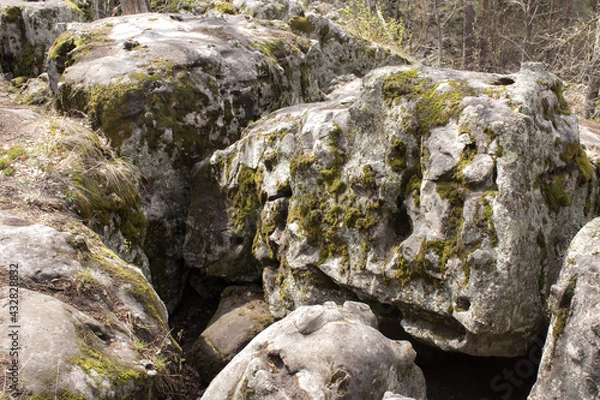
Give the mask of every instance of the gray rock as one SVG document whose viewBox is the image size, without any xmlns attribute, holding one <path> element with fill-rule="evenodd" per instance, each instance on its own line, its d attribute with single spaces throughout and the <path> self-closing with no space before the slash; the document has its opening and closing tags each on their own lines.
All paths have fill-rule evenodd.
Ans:
<svg viewBox="0 0 600 400">
<path fill-rule="evenodd" d="M 193 349 L 194 358 L 201 377 L 208 382 L 217 375 L 234 356 L 239 352 L 259 333 L 274 321 L 268 306 L 264 300 L 264 294 L 260 288 L 250 286 L 228 287 L 223 294 L 218 310 L 209 322 L 208 326 L 195 343 Z"/>
<path fill-rule="evenodd" d="M 94 126 L 102 129 L 121 153 L 139 167 L 144 177 L 143 211 L 148 220 L 144 249 L 150 261 L 153 283 L 172 311 L 181 297 L 185 277 L 183 251 L 186 207 L 199 201 L 189 195 L 189 175 L 193 165 L 208 156 L 216 149 L 226 147 L 238 139 L 241 128 L 265 113 L 283 106 L 321 99 L 322 74 L 331 67 L 342 70 L 340 63 L 329 65 L 323 61 L 323 51 L 318 42 L 293 34 L 285 23 L 254 20 L 245 16 L 224 16 L 218 12 L 199 17 L 182 17 L 177 20 L 161 14 L 147 14 L 107 19 L 88 24 L 72 24 L 68 32 L 59 37 L 50 52 L 49 63 L 50 86 L 56 96 L 59 109 L 65 112 L 83 112 L 89 116 Z M 194 214 L 188 219 L 186 260 L 191 267 L 197 266 L 199 255 L 187 256 L 209 244 L 193 239 L 205 218 L 196 219 Z M 372 62 L 347 67 L 353 70 L 391 63 L 405 62 L 396 56 L 380 52 L 384 57 L 371 58 Z M 253 280 L 260 276 L 260 270 L 238 277 L 237 281 Z M 367 44 L 356 42 L 351 48 L 358 51 Z"/>
<path fill-rule="evenodd" d="M 149 354 L 155 357 L 157 348 L 169 358 L 172 350 L 167 321 L 166 308 L 139 269 L 120 260 L 88 229 L 79 225 L 70 227 L 79 231 L 78 235 L 69 234 L 23 220 L 2 212 L 0 216 L 0 256 L 2 260 L 3 285 L 0 289 L 0 323 L 11 332 L 0 337 L 1 353 L 4 361 L 12 364 L 15 359 L 19 364 L 19 387 L 34 396 L 84 397 L 89 399 L 140 398 L 148 394 L 151 383 L 145 369 L 139 362 L 143 357 L 136 344 L 157 336 L 166 340 L 158 345 L 147 343 Z"/>
<path fill-rule="evenodd" d="M 0 5 L 0 64 L 4 73 L 8 73 L 12 77 L 34 77 L 44 72 L 47 59 L 47 53 L 56 38 L 66 30 L 66 24 L 70 22 L 79 22 L 84 21 L 86 17 L 82 10 L 78 8 L 77 2 L 67 2 L 60 0 L 52 0 L 41 2 L 26 2 L 11 0 L 3 0 Z"/>
<path fill-rule="evenodd" d="M 516 356 L 524 353 L 544 321 L 544 305 L 549 286 L 555 281 L 570 238 L 595 214 L 598 189 L 596 172 L 579 141 L 576 119 L 562 97 L 560 81 L 551 74 L 538 71 L 535 65 L 525 65 L 521 72 L 508 76 L 410 67 L 377 69 L 364 78 L 360 95 L 348 84 L 328 102 L 285 108 L 250 126 L 237 143 L 212 155 L 211 164 L 221 196 L 209 197 L 211 204 L 223 203 L 217 224 L 208 223 L 197 231 L 197 243 L 219 243 L 218 247 L 189 248 L 189 256 L 200 255 L 209 262 L 195 266 L 227 276 L 243 275 L 250 264 L 255 272 L 261 268 L 271 311 L 279 317 L 298 306 L 354 297 L 394 305 L 403 312 L 402 326 L 408 333 L 441 348 L 481 356 Z M 193 182 L 199 188 L 216 184 L 204 178 Z M 191 208 L 189 217 L 199 221 L 201 215 Z M 219 260 L 227 260 L 227 270 L 220 268 Z"/>
<path fill-rule="evenodd" d="M 600 339 L 600 308 L 598 300 L 600 296 L 600 288 L 598 278 L 600 274 L 600 253 L 598 245 L 600 238 L 600 218 L 596 218 L 585 226 L 572 241 L 565 258 L 558 282 L 552 287 L 549 303 L 552 316 L 547 336 L 537 380 L 528 399 L 532 400 L 551 399 L 597 399 L 600 394 L 600 374 L 598 370 Z"/>
<path fill-rule="evenodd" d="M 294 398 L 311 399 L 381 399 L 386 392 L 406 395 L 416 399 L 425 399 L 425 383 L 422 372 L 413 362 L 416 354 L 408 342 L 394 341 L 388 339 L 375 329 L 376 319 L 366 304 L 347 302 L 342 306 L 337 306 L 333 303 L 299 308 L 284 319 L 272 325 L 260 334 L 240 353 L 226 367 L 212 382 L 201 399 L 209 400 L 233 400 L 246 398 L 250 393 L 261 399 L 290 399 Z"/>
<path fill-rule="evenodd" d="M 20 264 L 19 271 L 20 278 L 37 283 L 48 282 L 55 280 L 69 279 L 78 271 L 83 268 L 77 260 L 77 250 L 68 242 L 74 238 L 71 234 L 57 231 L 49 227 L 32 223 L 22 219 L 14 217 L 6 212 L 0 211 L 0 254 L 0 258 L 6 262 Z"/>
</svg>

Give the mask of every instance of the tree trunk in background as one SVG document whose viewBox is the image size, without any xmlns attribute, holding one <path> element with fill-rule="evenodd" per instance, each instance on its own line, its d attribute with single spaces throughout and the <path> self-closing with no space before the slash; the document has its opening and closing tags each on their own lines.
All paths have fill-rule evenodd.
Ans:
<svg viewBox="0 0 600 400">
<path fill-rule="evenodd" d="M 474 25 L 475 13 L 474 0 L 464 0 L 463 36 L 463 47 L 462 68 L 466 70 L 468 69 L 472 69 L 473 65 L 473 53 L 475 45 Z"/>
<path fill-rule="evenodd" d="M 441 20 L 440 12 L 439 7 L 439 0 L 434 0 L 434 6 L 435 20 L 437 28 L 438 34 L 438 54 L 437 67 L 441 66 L 443 58 L 443 28 Z"/>
<path fill-rule="evenodd" d="M 585 74 L 587 82 L 586 105 L 584 115 L 584 117 L 588 119 L 594 117 L 598 117 L 595 115 L 595 105 L 600 89 L 600 14 L 600 0 L 596 4 L 596 18 L 598 18 L 596 22 L 595 42 L 591 61 L 587 66 Z"/>
<path fill-rule="evenodd" d="M 126 15 L 133 14 L 150 12 L 150 8 L 148 0 L 121 0 L 122 15 Z"/>
<path fill-rule="evenodd" d="M 490 18 L 489 10 L 490 6 L 489 4 L 489 0 L 482 0 L 481 7 L 481 14 L 478 25 L 479 25 L 478 42 L 479 47 L 478 64 L 479 70 L 486 70 L 488 62 L 489 36 L 492 26 L 491 25 L 492 22 Z"/>
<path fill-rule="evenodd" d="M 113 16 L 114 11 L 119 2 L 118 0 L 90 0 L 90 7 L 93 21 L 95 20 Z"/>
<path fill-rule="evenodd" d="M 524 41 L 522 51 L 522 62 L 531 61 L 531 55 L 533 44 L 533 24 L 537 8 L 536 0 L 527 0 L 526 10 L 525 11 L 526 29 Z"/>
</svg>

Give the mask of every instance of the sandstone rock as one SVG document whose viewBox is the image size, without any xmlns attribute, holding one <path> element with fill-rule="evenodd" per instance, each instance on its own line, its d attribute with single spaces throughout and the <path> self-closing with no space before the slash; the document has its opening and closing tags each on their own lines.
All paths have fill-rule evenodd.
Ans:
<svg viewBox="0 0 600 400">
<path fill-rule="evenodd" d="M 154 285 L 172 311 L 179 300 L 185 278 L 182 254 L 186 209 L 190 201 L 188 177 L 192 166 L 219 148 L 223 148 L 237 140 L 242 127 L 271 110 L 292 104 L 321 99 L 319 73 L 326 69 L 319 43 L 293 34 L 283 22 L 263 22 L 242 16 L 225 16 L 216 12 L 204 16 L 171 18 L 167 15 L 147 14 L 101 20 L 87 25 L 74 25 L 58 39 L 50 52 L 49 78 L 59 107 L 63 112 L 83 112 L 110 137 L 113 145 L 139 167 L 145 179 L 144 206 L 143 211 L 149 222 L 145 243 Z M 371 66 L 392 62 L 404 62 L 397 57 L 380 52 L 384 57 L 375 58 Z M 191 227 L 204 223 L 202 217 L 199 221 L 188 220 Z M 186 261 L 196 267 L 196 260 L 192 256 Z M 187 241 L 193 242 L 194 231 L 190 233 Z M 205 246 L 195 241 L 190 247 Z M 357 48 L 366 44 L 356 43 Z"/>
<path fill-rule="evenodd" d="M 140 360 L 148 355 L 157 356 L 152 351 L 159 349 L 168 357 L 172 349 L 169 338 L 166 309 L 148 282 L 137 268 L 122 261 L 106 248 L 90 230 L 80 226 L 78 235 L 61 232 L 0 212 L 1 308 L 0 323 L 5 327 L 18 325 L 10 329 L 14 336 L 2 335 L 1 342 L 3 363 L 19 362 L 19 388 L 34 396 L 58 396 L 62 398 L 84 397 L 90 399 L 142 398 L 151 391 L 152 382 Z M 136 343 L 146 342 L 148 354 L 142 354 Z M 14 339 L 18 344 L 17 356 L 11 350 Z"/>
<path fill-rule="evenodd" d="M 300 305 L 342 298 L 349 289 L 357 298 L 397 306 L 403 314 L 402 326 L 408 333 L 443 349 L 483 356 L 514 356 L 522 354 L 544 321 L 544 307 L 548 286 L 555 282 L 568 241 L 595 212 L 598 192 L 596 173 L 580 144 L 576 120 L 562 97 L 560 80 L 529 63 L 518 73 L 507 76 L 412 67 L 379 69 L 366 76 L 359 96 L 348 86 L 327 102 L 283 109 L 249 127 L 239 142 L 214 154 L 210 162 L 219 187 L 205 178 L 210 170 L 194 183 L 199 188 L 213 186 L 212 193 L 223 192 L 222 197 L 209 197 L 212 204 L 224 203 L 226 210 L 219 209 L 219 223 L 201 226 L 195 239 L 198 243 L 220 243 L 215 247 L 195 248 L 199 258 L 211 261 L 198 265 L 207 271 L 226 258 L 229 269 L 222 276 L 244 274 L 252 258 L 259 260 L 271 309 L 278 317 Z M 190 219 L 199 220 L 201 215 L 190 209 Z"/>
<path fill-rule="evenodd" d="M 598 244 L 600 240 L 600 217 L 586 224 L 573 240 L 566 255 L 558 282 L 552 288 L 549 300 L 552 316 L 537 380 L 528 399 L 532 400 L 551 399 L 597 399 L 599 395 L 600 372 L 597 367 L 599 360 L 598 349 L 600 345 L 600 309 L 598 302 L 600 291 L 598 284 L 598 277 L 600 273 L 600 254 Z"/>
<path fill-rule="evenodd" d="M 233 400 L 246 398 L 251 394 L 260 399 L 288 399 L 292 398 L 313 399 L 381 399 L 386 392 L 404 395 L 417 399 L 425 399 L 425 383 L 421 370 L 413 364 L 416 354 L 408 342 L 394 341 L 388 339 L 375 329 L 376 319 L 366 304 L 351 302 L 345 302 L 343 307 L 330 303 L 314 306 L 301 307 L 282 320 L 274 324 L 261 333 L 240 353 L 226 367 L 212 382 L 201 399 L 209 400 Z"/>
<path fill-rule="evenodd" d="M 264 294 L 260 288 L 250 286 L 228 287 L 223 294 L 218 310 L 209 322 L 208 326 L 195 343 L 193 349 L 195 361 L 201 376 L 207 383 L 215 377 L 235 355 L 239 352 L 259 333 L 274 321 L 264 300 Z"/>
<path fill-rule="evenodd" d="M 78 7 L 77 2 L 68 2 L 60 0 L 52 0 L 41 2 L 26 2 L 11 0 L 3 0 L 0 4 L 0 64 L 2 71 L 16 77 L 34 77 L 44 72 L 46 63 L 46 56 L 55 39 L 66 30 L 66 24 L 70 22 L 84 21 L 86 17 L 83 11 Z"/>
</svg>

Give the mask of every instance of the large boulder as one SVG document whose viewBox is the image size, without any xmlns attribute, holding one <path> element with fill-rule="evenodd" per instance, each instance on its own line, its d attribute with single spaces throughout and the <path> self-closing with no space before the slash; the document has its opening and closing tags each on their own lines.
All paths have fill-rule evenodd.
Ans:
<svg viewBox="0 0 600 400">
<path fill-rule="evenodd" d="M 20 77 L 34 77 L 44 72 L 47 59 L 47 52 L 52 46 L 55 39 L 66 30 L 67 23 L 85 21 L 87 17 L 81 7 L 83 2 L 58 0 L 52 0 L 41 2 L 26 2 L 11 0 L 1 0 L 0 5 L 0 63 L 1 71 L 13 78 Z"/>
<path fill-rule="evenodd" d="M 238 353 L 259 333 L 275 321 L 269 310 L 268 304 L 264 300 L 264 293 L 256 286 L 238 286 L 225 288 L 217 311 L 209 322 L 207 327 L 195 342 L 193 348 L 193 354 L 195 363 L 202 379 L 209 383 L 226 365 Z"/>
<path fill-rule="evenodd" d="M 600 290 L 598 279 L 600 275 L 600 218 L 596 218 L 585 226 L 573 240 L 566 255 L 558 282 L 552 288 L 549 300 L 552 316 L 537 380 L 528 399 L 532 400 L 553 399 L 597 399 L 600 394 L 600 373 L 598 369 L 600 340 Z"/>
<path fill-rule="evenodd" d="M 207 273 L 229 277 L 262 273 L 272 312 L 279 318 L 300 305 L 347 297 L 349 292 L 361 299 L 397 306 L 403 314 L 402 327 L 411 335 L 444 349 L 482 356 L 514 356 L 522 354 L 544 323 L 547 288 L 556 280 L 566 248 L 572 237 L 593 216 L 597 206 L 597 174 L 579 141 L 577 123 L 562 96 L 561 82 L 535 64 L 527 64 L 520 72 L 507 76 L 416 67 L 392 67 L 376 70 L 364 78 L 360 94 L 349 89 L 332 95 L 331 101 L 281 110 L 249 127 L 239 142 L 213 155 L 209 165 L 201 165 L 191 191 L 210 193 L 198 208 L 190 208 L 190 220 L 205 218 L 206 224 L 198 226 L 196 240 L 208 245 L 188 249 Z"/>
<path fill-rule="evenodd" d="M 264 113 L 283 106 L 320 99 L 319 72 L 329 66 L 322 64 L 322 52 L 318 43 L 296 35 L 282 22 L 261 22 L 245 16 L 225 16 L 219 13 L 213 13 L 200 17 L 190 17 L 147 14 L 101 20 L 87 25 L 72 25 L 69 31 L 59 37 L 50 52 L 49 83 L 56 96 L 58 107 L 62 112 L 88 115 L 94 126 L 102 129 L 122 155 L 129 157 L 140 169 L 144 177 L 143 210 L 148 222 L 144 244 L 155 286 L 172 311 L 182 292 L 184 278 L 182 253 L 186 209 L 190 201 L 188 180 L 191 167 L 217 149 L 226 147 L 239 138 L 241 128 L 249 122 L 260 118 Z M 353 39 L 355 48 L 361 48 L 372 62 L 364 67 L 403 62 L 399 57 L 381 51 L 367 43 Z"/>
<path fill-rule="evenodd" d="M 78 233 L 63 232 L 0 212 L 0 258 L 2 262 L 0 273 L 0 302 L 2 310 L 0 322 L 11 331 L 1 337 L 3 365 L 19 372 L 10 375 L 4 386 L 13 390 L 12 384 L 22 393 L 41 397 L 58 395 L 62 398 L 108 399 L 123 398 L 143 398 L 154 390 L 151 376 L 157 374 L 152 358 L 161 353 L 168 358 L 173 349 L 168 330 L 166 308 L 139 269 L 122 261 L 103 245 L 96 235 L 85 227 L 75 224 L 70 227 Z"/>
<path fill-rule="evenodd" d="M 375 329 L 377 319 L 366 304 L 347 301 L 342 307 L 330 302 L 323 305 L 301 307 L 282 320 L 272 325 L 257 336 L 243 351 L 239 353 L 211 383 L 201 399 L 208 400 L 234 400 L 251 398 L 270 399 L 315 399 L 378 400 L 390 397 L 393 393 L 417 399 L 425 399 L 425 382 L 422 372 L 414 363 L 416 355 L 410 343 L 388 339 Z"/>
</svg>

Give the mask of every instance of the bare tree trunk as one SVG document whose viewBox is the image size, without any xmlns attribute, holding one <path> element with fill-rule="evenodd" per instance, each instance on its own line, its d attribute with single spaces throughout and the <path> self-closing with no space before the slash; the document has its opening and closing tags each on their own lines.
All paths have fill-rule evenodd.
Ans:
<svg viewBox="0 0 600 400">
<path fill-rule="evenodd" d="M 527 0 L 526 11 L 525 9 L 526 31 L 524 41 L 522 49 L 522 62 L 531 61 L 531 53 L 533 45 L 533 24 L 537 8 L 536 0 Z"/>
<path fill-rule="evenodd" d="M 488 51 L 489 47 L 490 33 L 492 30 L 492 22 L 490 18 L 490 9 L 489 0 L 482 0 L 481 9 L 481 16 L 478 25 L 479 25 L 478 40 L 479 51 L 478 60 L 478 65 L 480 70 L 485 70 L 487 66 L 488 62 Z"/>
<path fill-rule="evenodd" d="M 150 11 L 150 8 L 148 0 L 121 0 L 122 15 L 125 15 L 141 13 L 145 13 Z"/>
<path fill-rule="evenodd" d="M 464 0 L 463 36 L 463 46 L 462 69 L 471 69 L 473 65 L 473 52 L 475 45 L 474 25 L 475 13 L 474 0 Z"/>
<path fill-rule="evenodd" d="M 584 117 L 588 119 L 594 116 L 596 103 L 600 89 L 600 19 L 598 13 L 600 9 L 600 0 L 597 1 L 596 8 L 597 11 L 596 16 L 597 20 L 596 23 L 595 40 L 592 58 L 586 69 L 585 76 L 587 83 L 586 104 L 584 113 Z"/>
<path fill-rule="evenodd" d="M 434 0 L 434 5 L 435 21 L 437 26 L 438 34 L 438 54 L 437 67 L 441 66 L 443 58 L 443 28 L 440 14 L 439 5 L 439 0 Z"/>
</svg>

